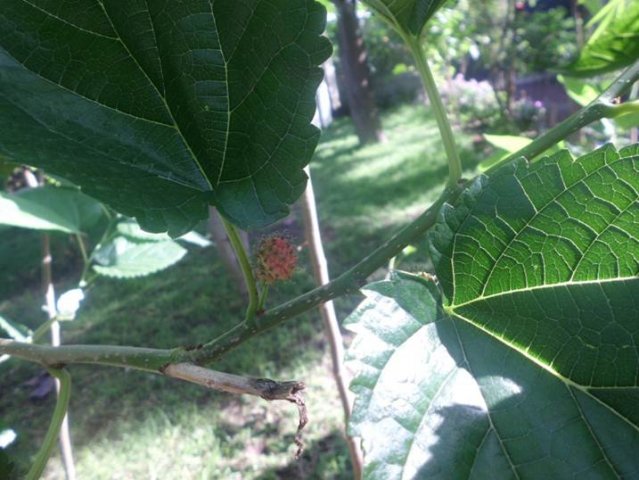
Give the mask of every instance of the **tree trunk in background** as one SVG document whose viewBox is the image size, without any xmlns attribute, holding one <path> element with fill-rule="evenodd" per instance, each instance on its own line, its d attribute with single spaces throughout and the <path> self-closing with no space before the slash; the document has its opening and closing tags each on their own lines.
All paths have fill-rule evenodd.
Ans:
<svg viewBox="0 0 639 480">
<path fill-rule="evenodd" d="M 347 100 L 350 112 L 360 144 L 383 141 L 384 137 L 378 111 L 374 102 L 370 80 L 370 74 L 367 62 L 367 55 L 364 43 L 359 27 L 356 11 L 356 0 L 333 0 L 337 11 L 337 25 L 340 63 L 342 68 Z"/>
</svg>

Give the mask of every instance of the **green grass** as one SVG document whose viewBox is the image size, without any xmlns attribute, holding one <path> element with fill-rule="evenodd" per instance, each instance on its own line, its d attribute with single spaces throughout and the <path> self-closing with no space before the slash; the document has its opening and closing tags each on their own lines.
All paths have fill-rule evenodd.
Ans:
<svg viewBox="0 0 639 480">
<path fill-rule="evenodd" d="M 300 462 L 293 459 L 297 412 L 293 405 L 221 394 L 158 376 L 120 369 L 71 366 L 74 387 L 69 413 L 79 478 L 102 479 L 230 479 L 351 478 L 350 462 L 342 435 L 342 415 L 330 371 L 329 359 L 319 317 L 314 311 L 245 344 L 225 357 L 214 367 L 223 371 L 282 379 L 299 379 L 307 383 L 307 398 L 311 421 L 305 432 L 306 451 Z M 342 272 L 429 205 L 439 193 L 447 172 L 434 121 L 422 109 L 406 107 L 384 116 L 387 143 L 359 148 L 350 123 L 341 119 L 325 132 L 311 167 L 331 269 L 334 274 Z M 201 343 L 224 331 L 242 318 L 245 304 L 225 275 L 214 249 L 194 250 L 177 266 L 150 278 L 128 281 L 102 280 L 91 290 L 77 320 L 63 325 L 65 343 L 92 343 L 168 347 Z M 18 432 L 18 439 L 7 451 L 25 469 L 43 437 L 54 402 L 52 396 L 41 402 L 29 401 L 30 388 L 23 383 L 39 373 L 37 366 L 13 360 L 0 365 L 0 421 Z M 0 314 L 35 327 L 43 318 L 36 271 L 29 280 L 21 277 L 21 288 L 10 288 L 13 295 L 0 302 Z M 275 288 L 268 303 L 274 304 L 313 287 L 303 250 L 301 268 L 294 279 Z M 47 467 L 45 479 L 63 479 L 64 473 L 57 453 Z M 279 228 L 288 229 L 296 242 L 304 243 L 296 213 Z M 427 264 L 428 257 L 422 250 L 402 262 L 404 268 L 418 269 Z M 472 168 L 475 162 L 465 137 L 458 138 L 465 164 Z M 341 320 L 359 299 L 355 295 L 337 302 Z M 74 274 L 66 274 L 59 289 L 72 284 Z"/>
</svg>

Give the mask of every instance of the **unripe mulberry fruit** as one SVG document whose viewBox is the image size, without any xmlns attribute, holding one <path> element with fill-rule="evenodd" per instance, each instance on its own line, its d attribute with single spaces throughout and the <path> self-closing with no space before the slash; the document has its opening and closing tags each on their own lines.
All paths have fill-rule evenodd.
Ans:
<svg viewBox="0 0 639 480">
<path fill-rule="evenodd" d="M 268 284 L 272 283 L 279 280 L 286 280 L 291 278 L 294 272 L 297 262 L 297 257 L 295 247 L 290 243 L 288 239 L 280 235 L 274 235 L 261 240 L 256 253 L 256 275 L 257 279 Z"/>
</svg>

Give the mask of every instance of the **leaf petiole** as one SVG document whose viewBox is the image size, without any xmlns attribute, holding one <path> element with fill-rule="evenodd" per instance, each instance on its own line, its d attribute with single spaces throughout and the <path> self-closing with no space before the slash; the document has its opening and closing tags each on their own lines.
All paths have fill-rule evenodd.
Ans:
<svg viewBox="0 0 639 480">
<path fill-rule="evenodd" d="M 453 133 L 442 101 L 436 84 L 428 64 L 424 51 L 418 38 L 402 34 L 404 40 L 409 47 L 431 105 L 440 133 L 448 161 L 449 171 L 448 185 L 453 186 L 461 179 L 462 173 L 462 169 L 461 162 L 456 147 Z"/>
<path fill-rule="evenodd" d="M 260 303 L 258 296 L 256 283 L 252 268 L 246 251 L 237 231 L 236 227 L 221 215 L 222 221 L 231 245 L 234 251 L 242 272 L 247 289 L 249 298 L 249 303 L 246 310 L 245 321 L 249 322 L 254 319 Z"/>
</svg>

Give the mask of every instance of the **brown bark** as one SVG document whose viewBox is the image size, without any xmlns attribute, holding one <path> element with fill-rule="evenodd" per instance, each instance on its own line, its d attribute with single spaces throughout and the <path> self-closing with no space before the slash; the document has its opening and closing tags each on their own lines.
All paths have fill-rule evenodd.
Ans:
<svg viewBox="0 0 639 480">
<path fill-rule="evenodd" d="M 347 101 L 358 138 L 361 144 L 383 141 L 384 137 L 378 111 L 375 105 L 370 82 L 370 73 L 367 61 L 367 53 L 359 27 L 356 11 L 356 0 L 333 0 L 337 11 L 337 21 L 338 41 L 340 62 L 343 73 Z"/>
</svg>

